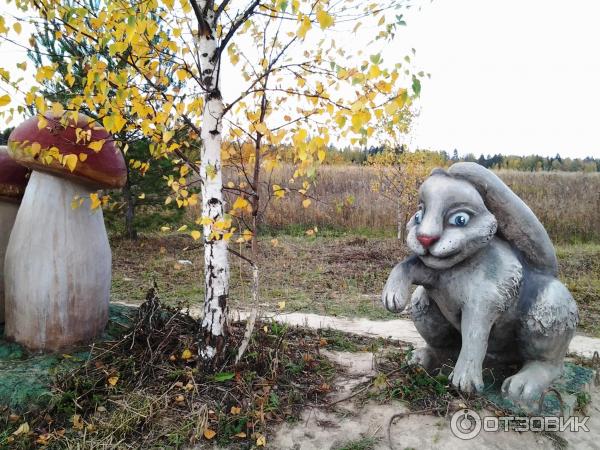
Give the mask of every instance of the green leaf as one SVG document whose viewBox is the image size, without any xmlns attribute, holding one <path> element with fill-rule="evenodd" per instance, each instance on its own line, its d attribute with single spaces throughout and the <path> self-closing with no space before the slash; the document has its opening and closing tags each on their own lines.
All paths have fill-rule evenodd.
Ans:
<svg viewBox="0 0 600 450">
<path fill-rule="evenodd" d="M 413 75 L 412 80 L 412 88 L 414 92 L 415 96 L 419 97 L 421 89 L 421 84 L 419 79 Z"/>
<path fill-rule="evenodd" d="M 235 373 L 229 372 L 221 372 L 219 373 L 218 373 L 213 376 L 213 380 L 219 382 L 223 382 L 228 381 L 234 378 L 235 377 Z"/>
<path fill-rule="evenodd" d="M 380 64 L 382 61 L 381 55 L 379 52 L 378 54 L 372 55 L 370 57 L 370 61 L 374 64 Z"/>
</svg>

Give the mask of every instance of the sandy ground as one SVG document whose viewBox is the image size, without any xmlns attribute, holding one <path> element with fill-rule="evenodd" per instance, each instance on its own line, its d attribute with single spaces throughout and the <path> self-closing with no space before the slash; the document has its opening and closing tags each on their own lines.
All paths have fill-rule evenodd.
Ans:
<svg viewBox="0 0 600 450">
<path fill-rule="evenodd" d="M 384 321 L 376 321 L 360 318 L 354 319 L 333 317 L 307 313 L 272 314 L 275 320 L 293 325 L 300 325 L 312 328 L 330 328 L 350 333 L 369 336 L 389 338 L 411 344 L 415 347 L 419 347 L 425 344 L 411 320 L 403 319 Z M 590 359 L 595 351 L 600 351 L 600 339 L 578 334 L 573 338 L 569 347 L 569 353 L 573 353 Z"/>
<path fill-rule="evenodd" d="M 349 401 L 337 405 L 346 413 L 332 412 L 321 409 L 310 409 L 305 412 L 300 424 L 284 425 L 270 441 L 269 448 L 285 450 L 325 450 L 343 448 L 345 444 L 366 437 L 379 439 L 375 449 L 389 449 L 387 438 L 387 425 L 392 415 L 407 410 L 401 403 L 382 405 L 372 402 L 358 406 Z M 390 431 L 394 449 L 513 449 L 556 449 L 552 441 L 538 433 L 530 432 L 482 432 L 472 440 L 462 440 L 454 436 L 450 428 L 450 418 L 441 418 L 424 415 L 410 415 L 395 422 Z M 420 347 L 425 343 L 410 320 L 374 321 L 366 319 L 350 319 L 299 313 L 273 315 L 276 320 L 293 325 L 301 325 L 313 328 L 330 328 L 350 333 L 395 339 Z M 353 386 L 372 374 L 373 355 L 369 353 L 350 353 L 330 352 L 331 359 L 349 368 L 348 377 L 337 380 L 338 391 L 331 400 L 349 395 Z M 592 390 L 592 402 L 589 408 L 590 419 L 586 423 L 590 431 L 567 432 L 559 433 L 567 442 L 572 450 L 600 449 L 600 387 Z M 568 352 L 591 358 L 595 350 L 600 350 L 600 339 L 577 335 L 571 342 Z M 492 415 L 483 411 L 482 415 Z"/>
<path fill-rule="evenodd" d="M 377 440 L 374 449 L 389 449 L 387 438 L 387 425 L 392 415 L 408 410 L 399 403 L 383 405 L 372 402 L 358 405 L 350 400 L 338 404 L 335 412 L 322 409 L 308 409 L 303 415 L 301 422 L 293 425 L 285 424 L 271 437 L 268 448 L 283 450 L 329 450 L 340 449 L 352 442 L 368 436 Z M 442 418 L 425 415 L 412 415 L 396 420 L 391 429 L 393 449 L 449 449 L 552 449 L 556 448 L 550 439 L 538 433 L 530 432 L 482 432 L 472 440 L 461 440 L 453 435 L 450 426 L 450 418 Z M 336 381 L 337 392 L 332 395 L 331 401 L 347 397 L 355 385 L 373 374 L 373 354 L 367 353 L 327 352 L 327 356 L 348 368 L 347 376 Z M 592 403 L 589 409 L 590 418 L 587 422 L 590 432 L 580 431 L 576 433 L 567 432 L 559 433 L 568 443 L 568 448 L 580 450 L 600 449 L 600 389 L 594 388 L 592 395 Z M 482 415 L 492 415 L 483 410 Z"/>
</svg>

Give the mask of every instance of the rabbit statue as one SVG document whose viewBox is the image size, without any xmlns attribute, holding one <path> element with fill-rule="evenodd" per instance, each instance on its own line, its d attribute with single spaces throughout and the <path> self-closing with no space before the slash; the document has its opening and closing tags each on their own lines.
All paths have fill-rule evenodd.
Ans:
<svg viewBox="0 0 600 450">
<path fill-rule="evenodd" d="M 395 267 L 389 276 L 381 299 L 388 310 L 400 313 L 411 299 L 411 318 L 427 345 L 413 353 L 412 361 L 430 371 L 440 368 L 449 361 L 454 368 L 449 378 L 455 387 L 465 392 L 481 391 L 484 386 L 482 375 L 484 361 L 505 366 L 516 364 L 521 368 L 502 383 L 502 393 L 511 400 L 530 402 L 536 400 L 562 374 L 564 358 L 578 322 L 577 306 L 568 290 L 557 278 L 557 261 L 554 248 L 546 231 L 529 207 L 492 172 L 478 164 L 465 162 L 452 165 L 448 170 L 435 169 L 419 189 L 419 208 L 407 225 L 407 245 L 413 254 Z M 411 285 L 417 286 L 411 296 Z"/>
</svg>

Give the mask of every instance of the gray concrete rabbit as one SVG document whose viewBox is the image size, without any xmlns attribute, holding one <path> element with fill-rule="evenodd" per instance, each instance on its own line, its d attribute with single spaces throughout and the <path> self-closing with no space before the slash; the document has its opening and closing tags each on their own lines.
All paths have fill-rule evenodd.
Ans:
<svg viewBox="0 0 600 450">
<path fill-rule="evenodd" d="M 554 248 L 544 228 L 531 210 L 492 172 L 475 163 L 456 163 L 447 171 L 435 169 L 419 190 L 420 208 L 407 224 L 407 245 L 414 254 L 393 268 L 384 289 L 381 299 L 388 310 L 398 312 L 404 309 L 410 297 L 413 322 L 428 345 L 414 353 L 413 362 L 423 365 L 429 371 L 439 368 L 449 360 L 455 365 L 450 377 L 453 385 L 465 392 L 480 391 L 483 387 L 482 370 L 485 359 L 503 365 L 518 364 L 521 370 L 504 380 L 502 392 L 512 400 L 527 401 L 537 400 L 541 394 L 562 372 L 564 358 L 578 322 L 577 306 L 569 292 L 557 278 L 557 261 Z M 410 290 L 412 284 L 418 286 L 411 297 Z"/>
</svg>

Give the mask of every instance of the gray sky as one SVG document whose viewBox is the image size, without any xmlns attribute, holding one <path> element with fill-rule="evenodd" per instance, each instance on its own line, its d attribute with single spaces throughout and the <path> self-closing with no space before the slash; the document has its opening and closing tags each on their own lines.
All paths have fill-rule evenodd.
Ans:
<svg viewBox="0 0 600 450">
<path fill-rule="evenodd" d="M 421 9 L 413 8 L 406 15 L 408 24 L 397 37 L 397 44 L 384 51 L 386 60 L 402 59 L 412 46 L 417 50 L 414 66 L 432 74 L 430 79 L 424 81 L 419 105 L 420 111 L 410 138 L 411 147 L 451 151 L 456 148 L 462 154 L 468 153 L 539 154 L 577 157 L 600 156 L 600 27 L 596 23 L 600 15 L 600 0 L 441 0 L 421 0 Z M 13 64 L 2 64 L 7 68 L 24 59 L 24 52 L 8 48 L 3 44 L 0 57 L 14 60 Z M 0 12 L 14 11 L 14 6 L 0 0 Z"/>
<path fill-rule="evenodd" d="M 413 146 L 452 151 L 455 147 L 462 153 L 545 154 L 577 157 L 592 156 L 600 157 L 600 83 L 600 2 L 593 0 L 558 1 L 554 0 L 435 0 L 408 14 L 408 26 L 400 39 L 417 49 L 417 64 L 433 76 L 424 82 L 420 104 L 421 112 L 411 140 Z"/>
</svg>

